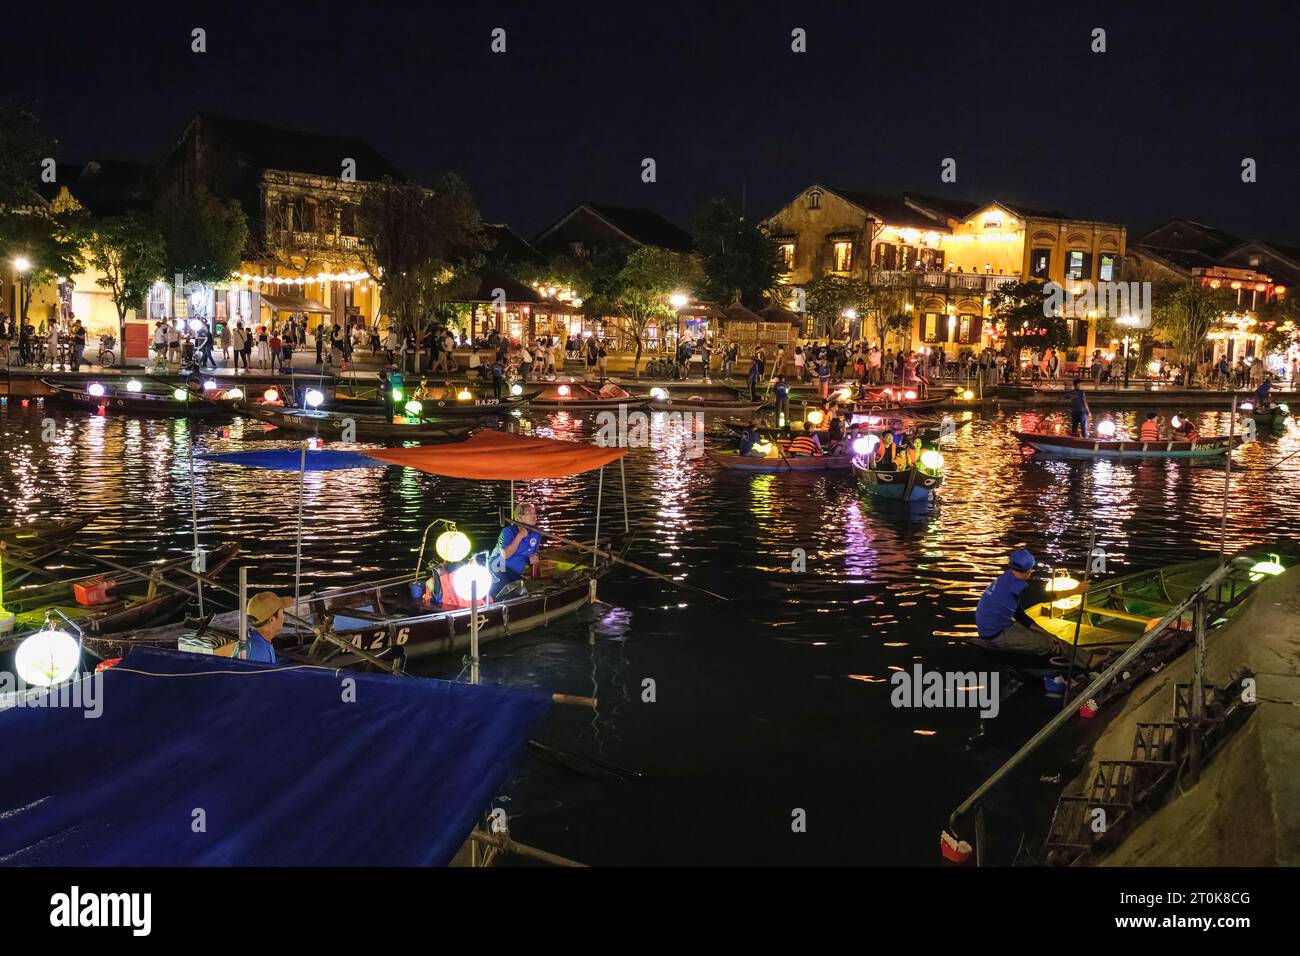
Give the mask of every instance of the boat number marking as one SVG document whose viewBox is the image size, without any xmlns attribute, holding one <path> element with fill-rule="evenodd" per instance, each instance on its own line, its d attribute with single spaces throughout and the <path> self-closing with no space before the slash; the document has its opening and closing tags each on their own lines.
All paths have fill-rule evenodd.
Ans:
<svg viewBox="0 0 1300 956">
<path fill-rule="evenodd" d="M 353 646 L 373 651 L 383 649 L 389 646 L 402 646 L 409 642 L 410 634 L 410 627 L 402 627 L 396 631 L 391 641 L 387 641 L 389 635 L 386 630 L 377 630 L 370 633 L 368 646 L 364 643 L 365 635 L 359 634 L 355 635 L 351 642 Z"/>
</svg>

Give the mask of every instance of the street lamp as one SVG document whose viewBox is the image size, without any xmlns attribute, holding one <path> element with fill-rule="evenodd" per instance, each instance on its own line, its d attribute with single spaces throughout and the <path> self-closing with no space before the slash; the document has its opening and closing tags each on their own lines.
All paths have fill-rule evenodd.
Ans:
<svg viewBox="0 0 1300 956">
<path fill-rule="evenodd" d="M 26 322 L 29 303 L 29 293 L 28 274 L 31 268 L 31 262 L 26 257 L 18 256 L 13 261 L 13 265 L 19 278 L 15 282 L 16 291 L 18 299 L 16 310 L 20 326 L 25 326 Z"/>
</svg>

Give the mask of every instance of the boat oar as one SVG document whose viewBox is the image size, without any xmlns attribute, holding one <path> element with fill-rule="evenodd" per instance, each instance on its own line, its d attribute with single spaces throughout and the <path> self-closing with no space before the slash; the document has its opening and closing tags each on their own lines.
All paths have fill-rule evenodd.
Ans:
<svg viewBox="0 0 1300 956">
<path fill-rule="evenodd" d="M 513 523 L 559 543 L 575 546 L 610 561 L 624 565 L 632 569 L 681 588 L 698 592 L 717 599 L 726 601 L 731 600 L 724 596 L 700 587 L 676 580 L 669 576 L 630 561 L 610 552 L 602 550 L 593 545 L 571 539 L 553 532 L 546 531 L 517 520 Z"/>
</svg>

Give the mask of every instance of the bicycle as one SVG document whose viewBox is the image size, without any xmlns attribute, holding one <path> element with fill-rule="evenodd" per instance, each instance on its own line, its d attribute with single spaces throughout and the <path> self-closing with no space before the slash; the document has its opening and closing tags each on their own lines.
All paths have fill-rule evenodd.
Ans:
<svg viewBox="0 0 1300 956">
<path fill-rule="evenodd" d="M 100 347 L 97 356 L 97 365 L 102 368 L 112 367 L 115 363 L 115 356 L 112 349 L 115 344 L 115 338 L 112 334 L 101 335 L 100 342 Z"/>
</svg>

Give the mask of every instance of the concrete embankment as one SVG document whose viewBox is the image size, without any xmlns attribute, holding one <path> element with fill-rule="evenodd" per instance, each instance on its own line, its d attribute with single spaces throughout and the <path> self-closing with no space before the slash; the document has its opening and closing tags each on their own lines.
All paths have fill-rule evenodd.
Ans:
<svg viewBox="0 0 1300 956">
<path fill-rule="evenodd" d="M 1254 713 L 1217 749 L 1194 786 L 1188 784 L 1135 829 L 1100 865 L 1114 866 L 1296 866 L 1300 858 L 1300 566 L 1262 583 L 1238 615 L 1207 640 L 1206 682 L 1220 687 L 1229 684 L 1233 673 L 1247 667 L 1255 676 L 1258 702 Z M 1091 781 L 1099 759 L 1130 759 L 1136 722 L 1170 721 L 1175 683 L 1191 682 L 1195 655 L 1190 651 L 1137 688 L 1097 742 L 1084 780 Z"/>
</svg>

